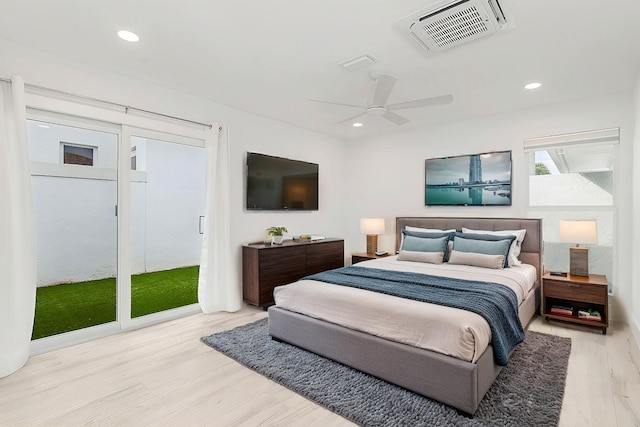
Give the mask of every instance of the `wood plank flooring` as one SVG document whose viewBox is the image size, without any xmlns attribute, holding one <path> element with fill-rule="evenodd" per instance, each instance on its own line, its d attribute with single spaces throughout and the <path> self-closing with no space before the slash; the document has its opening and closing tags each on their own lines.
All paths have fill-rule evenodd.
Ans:
<svg viewBox="0 0 640 427">
<path fill-rule="evenodd" d="M 200 342 L 199 337 L 266 317 L 265 311 L 247 307 L 236 313 L 199 314 L 32 357 L 26 367 L 8 377 L 0 379 L 0 426 L 55 425 L 59 426 L 168 425 L 259 426 L 293 425 L 312 426 L 346 426 L 352 423 L 240 365 Z M 626 325 L 614 324 L 606 337 L 595 330 L 542 321 L 538 316 L 530 326 L 531 330 L 573 338 L 565 396 L 560 422 L 560 426 L 640 426 L 640 353 Z"/>
</svg>

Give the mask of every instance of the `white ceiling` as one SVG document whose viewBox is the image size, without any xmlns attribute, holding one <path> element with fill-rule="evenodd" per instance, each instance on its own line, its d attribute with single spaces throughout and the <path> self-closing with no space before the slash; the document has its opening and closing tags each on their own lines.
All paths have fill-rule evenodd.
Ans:
<svg viewBox="0 0 640 427">
<path fill-rule="evenodd" d="M 428 57 L 415 44 L 392 27 L 396 21 L 431 4 L 433 0 L 149 0 L 0 0 L 0 37 L 91 66 L 118 72 L 303 128 L 347 139 L 394 132 L 422 125 L 566 101 L 572 101 L 631 89 L 640 71 L 640 0 L 499 0 L 514 29 Z M 361 128 L 336 123 L 359 112 L 355 108 L 309 102 L 308 98 L 363 105 L 369 102 L 375 87 L 368 73 L 385 72 L 399 78 L 389 103 L 448 94 L 455 96 L 451 105 L 401 110 L 411 122 L 401 127 L 375 116 L 363 116 Z M 378 62 L 362 70 L 348 71 L 337 64 L 363 54 L 372 55 Z M 128 29 L 139 34 L 141 41 L 133 45 L 115 37 L 116 30 Z M 523 85 L 534 80 L 544 83 L 540 89 L 525 92 Z"/>
</svg>

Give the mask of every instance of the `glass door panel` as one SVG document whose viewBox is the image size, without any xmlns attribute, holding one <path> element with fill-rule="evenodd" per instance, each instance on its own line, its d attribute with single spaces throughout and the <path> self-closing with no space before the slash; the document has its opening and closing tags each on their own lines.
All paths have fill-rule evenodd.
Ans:
<svg viewBox="0 0 640 427">
<path fill-rule="evenodd" d="M 197 288 L 202 240 L 202 221 L 205 203 L 206 162 L 204 148 L 136 136 L 131 137 L 131 266 L 131 314 L 132 318 L 197 303 Z"/>
<path fill-rule="evenodd" d="M 32 340 L 110 322 L 116 322 L 117 223 L 116 211 L 117 197 L 117 166 L 118 130 L 104 131 L 66 124 L 27 120 L 27 133 L 32 172 L 32 184 L 36 235 L 37 269 L 36 309 Z"/>
</svg>

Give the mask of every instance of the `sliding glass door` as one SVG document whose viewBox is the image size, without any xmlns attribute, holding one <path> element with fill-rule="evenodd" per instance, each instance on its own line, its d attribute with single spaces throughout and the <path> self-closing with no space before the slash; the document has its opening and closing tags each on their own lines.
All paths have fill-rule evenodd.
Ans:
<svg viewBox="0 0 640 427">
<path fill-rule="evenodd" d="M 36 339 L 116 321 L 117 233 L 117 159 L 119 127 L 78 119 L 72 121 L 59 116 L 54 120 L 28 120 L 27 132 L 32 174 L 33 201 L 36 233 L 37 273 L 36 311 L 32 338 Z"/>
<path fill-rule="evenodd" d="M 82 341 L 91 336 L 104 335 L 122 329 L 198 311 L 197 290 L 205 204 L 206 161 L 203 140 L 32 110 L 27 123 L 35 215 L 37 263 L 37 300 L 32 340 L 50 337 L 62 343 Z"/>
<path fill-rule="evenodd" d="M 197 303 L 197 289 L 202 239 L 202 231 L 205 201 L 206 159 L 202 142 L 144 131 L 136 129 L 131 137 L 131 273 L 131 317 L 134 318 Z"/>
</svg>

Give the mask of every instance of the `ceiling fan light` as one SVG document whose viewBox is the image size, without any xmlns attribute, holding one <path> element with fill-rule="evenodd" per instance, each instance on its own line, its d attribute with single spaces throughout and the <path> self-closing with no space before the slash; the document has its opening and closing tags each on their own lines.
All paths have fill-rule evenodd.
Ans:
<svg viewBox="0 0 640 427">
<path fill-rule="evenodd" d="M 367 108 L 367 113 L 376 116 L 382 116 L 387 112 L 387 108 L 383 106 L 371 106 Z"/>
</svg>

